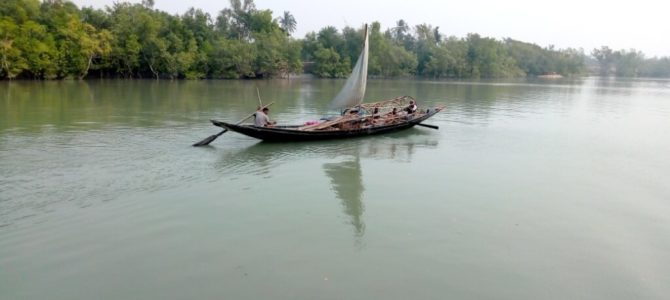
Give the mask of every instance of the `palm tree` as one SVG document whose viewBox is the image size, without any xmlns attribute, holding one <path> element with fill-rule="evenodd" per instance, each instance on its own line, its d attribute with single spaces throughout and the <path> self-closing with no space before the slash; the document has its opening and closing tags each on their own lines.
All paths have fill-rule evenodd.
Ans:
<svg viewBox="0 0 670 300">
<path fill-rule="evenodd" d="M 142 0 L 142 2 L 141 2 L 144 7 L 149 8 L 153 8 L 154 6 L 154 0 Z"/>
<path fill-rule="evenodd" d="M 392 31 L 394 35 L 396 41 L 400 42 L 404 40 L 405 36 L 405 35 L 409 29 L 409 27 L 407 23 L 402 19 L 401 19 L 396 22 L 396 27 L 392 28 Z"/>
<path fill-rule="evenodd" d="M 289 35 L 290 35 L 295 31 L 297 22 L 296 21 L 292 14 L 288 11 L 284 11 L 284 12 L 283 16 L 279 18 L 280 25 L 283 30 Z"/>
</svg>

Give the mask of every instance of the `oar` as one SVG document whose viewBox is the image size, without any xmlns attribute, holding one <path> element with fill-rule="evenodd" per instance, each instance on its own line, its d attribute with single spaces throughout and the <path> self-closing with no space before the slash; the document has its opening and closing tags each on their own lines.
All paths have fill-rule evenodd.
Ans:
<svg viewBox="0 0 670 300">
<path fill-rule="evenodd" d="M 257 89 L 257 93 L 259 102 L 259 106 L 263 107 L 261 106 L 263 106 L 262 103 L 260 93 L 258 88 L 255 89 Z"/>
<path fill-rule="evenodd" d="M 229 130 L 225 129 L 218 133 L 219 134 L 212 135 L 208 137 L 203 140 L 192 145 L 192 146 L 196 147 L 200 146 L 204 146 L 208 145 L 216 139 L 223 134 Z M 238 125 L 242 123 L 248 119 L 254 116 L 255 112 L 254 112 L 236 123 L 236 125 Z M 275 102 L 272 102 L 267 105 L 260 108 L 261 111 L 263 108 L 271 106 Z"/>
<path fill-rule="evenodd" d="M 420 123 L 415 124 L 421 126 L 434 129 L 438 130 L 439 128 L 438 126 L 426 124 Z"/>
</svg>

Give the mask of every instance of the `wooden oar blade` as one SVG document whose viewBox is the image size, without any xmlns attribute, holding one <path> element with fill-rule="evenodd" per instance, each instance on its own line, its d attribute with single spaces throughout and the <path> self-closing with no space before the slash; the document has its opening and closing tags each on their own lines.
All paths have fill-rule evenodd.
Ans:
<svg viewBox="0 0 670 300">
<path fill-rule="evenodd" d="M 196 147 L 209 145 L 209 144 L 215 140 L 218 136 L 219 135 L 215 134 L 208 137 L 203 140 L 192 145 L 192 146 Z"/>
<path fill-rule="evenodd" d="M 228 129 L 224 129 L 224 130 L 220 132 L 217 134 L 210 136 L 203 140 L 197 143 L 193 144 L 194 147 L 210 145 L 209 144 L 212 142 L 217 138 L 223 134 L 228 131 Z"/>
</svg>

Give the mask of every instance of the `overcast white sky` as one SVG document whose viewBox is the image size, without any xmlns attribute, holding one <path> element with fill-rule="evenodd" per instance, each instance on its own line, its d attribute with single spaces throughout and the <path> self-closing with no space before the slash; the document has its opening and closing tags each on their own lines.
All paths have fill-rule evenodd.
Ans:
<svg viewBox="0 0 670 300">
<path fill-rule="evenodd" d="M 297 22 L 296 37 L 302 37 L 307 33 L 331 25 L 341 29 L 346 25 L 357 27 L 364 23 L 379 21 L 384 29 L 394 26 L 396 20 L 403 19 L 412 26 L 423 23 L 438 26 L 443 34 L 462 37 L 470 33 L 478 33 L 483 36 L 502 38 L 508 37 L 545 46 L 554 45 L 558 48 L 584 48 L 588 54 L 594 48 L 606 45 L 616 50 L 634 48 L 643 52 L 648 56 L 670 56 L 670 1 L 652 0 L 621 1 L 609 0 L 559 0 L 555 1 L 509 0 L 492 1 L 482 0 L 443 1 L 437 0 L 342 0 L 320 1 L 292 0 L 254 0 L 257 9 L 271 9 L 276 18 L 286 11 L 292 12 Z M 228 0 L 197 0 L 181 1 L 155 0 L 155 8 L 174 14 L 181 14 L 191 7 L 203 9 L 215 18 L 218 12 L 229 5 Z M 90 6 L 102 8 L 115 2 L 142 2 L 138 0 L 124 1 L 106 0 L 73 0 L 79 6 Z"/>
</svg>

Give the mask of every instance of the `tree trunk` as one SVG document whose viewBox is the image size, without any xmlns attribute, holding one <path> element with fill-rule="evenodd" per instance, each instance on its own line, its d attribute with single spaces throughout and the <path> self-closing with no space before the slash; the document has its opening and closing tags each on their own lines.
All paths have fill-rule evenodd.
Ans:
<svg viewBox="0 0 670 300">
<path fill-rule="evenodd" d="M 7 65 L 6 56 L 3 52 L 2 59 L 0 62 L 0 71 L 4 70 L 2 69 L 6 70 L 8 79 L 11 79 Z"/>
<path fill-rule="evenodd" d="M 89 57 L 87 66 L 83 73 L 80 75 L 78 79 L 81 80 L 87 75 L 89 70 L 92 63 L 92 61 L 93 55 L 90 55 Z"/>
<path fill-rule="evenodd" d="M 149 64 L 149 67 L 152 73 L 155 75 L 157 81 L 158 79 L 159 81 L 159 74 L 154 70 L 153 65 L 154 64 Z"/>
</svg>

